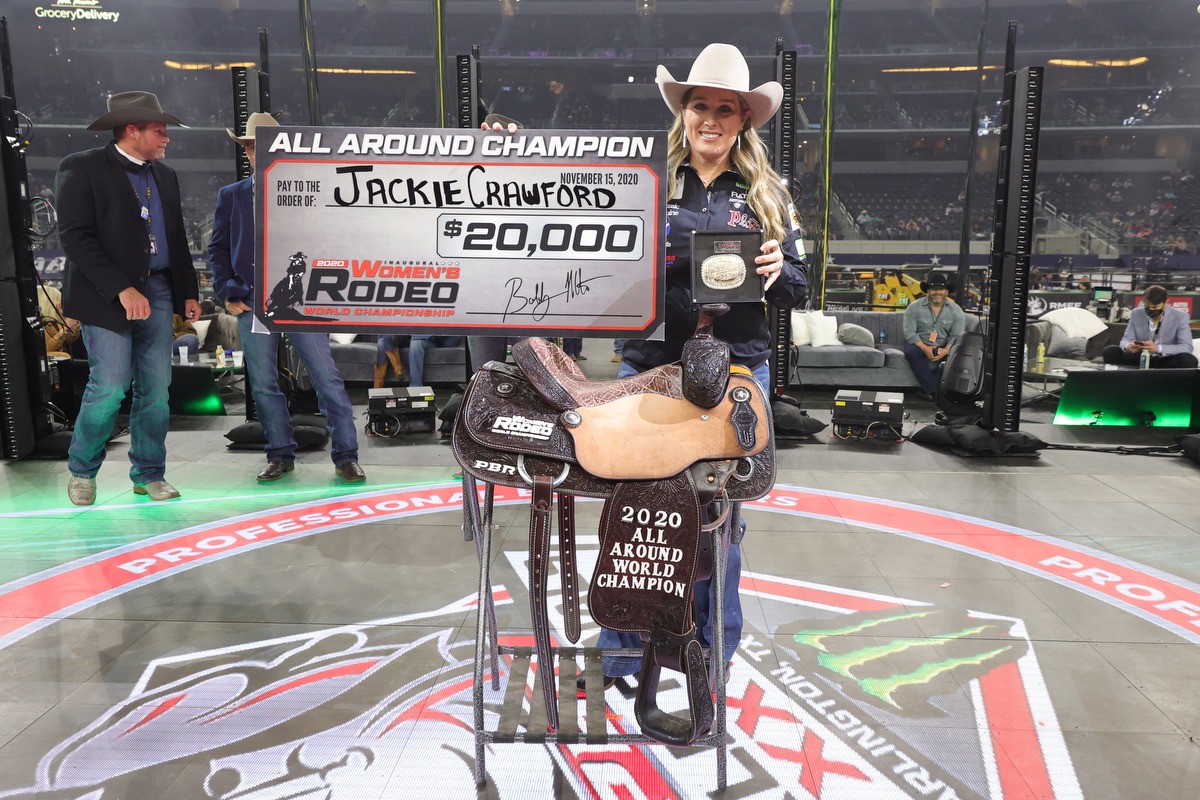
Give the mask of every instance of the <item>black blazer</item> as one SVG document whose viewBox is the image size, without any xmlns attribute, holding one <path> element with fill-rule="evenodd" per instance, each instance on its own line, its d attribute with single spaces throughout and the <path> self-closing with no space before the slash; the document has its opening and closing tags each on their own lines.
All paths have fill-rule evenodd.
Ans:
<svg viewBox="0 0 1200 800">
<path fill-rule="evenodd" d="M 149 239 L 145 222 L 140 218 L 140 208 L 113 142 L 103 147 L 72 154 L 61 161 L 56 178 L 59 235 L 67 258 L 63 292 L 63 311 L 69 317 L 115 331 L 126 331 L 131 325 L 117 295 L 131 285 L 143 293 L 149 273 Z M 164 211 L 170 257 L 170 272 L 175 312 L 184 315 L 186 299 L 199 299 L 197 280 L 186 236 L 177 175 L 172 169 L 155 160 L 151 166 Z"/>
</svg>

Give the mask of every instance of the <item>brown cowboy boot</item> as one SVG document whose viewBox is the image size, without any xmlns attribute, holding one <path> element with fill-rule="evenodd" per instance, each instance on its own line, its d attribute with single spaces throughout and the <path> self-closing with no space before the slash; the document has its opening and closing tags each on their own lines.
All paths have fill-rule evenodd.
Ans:
<svg viewBox="0 0 1200 800">
<path fill-rule="evenodd" d="M 374 365 L 374 377 L 373 388 L 383 388 L 386 378 L 388 366 L 387 362 Z"/>
<path fill-rule="evenodd" d="M 396 374 L 397 381 L 402 381 L 405 374 L 405 366 L 400 356 L 400 350 L 397 348 L 385 351 L 388 358 Z"/>
</svg>

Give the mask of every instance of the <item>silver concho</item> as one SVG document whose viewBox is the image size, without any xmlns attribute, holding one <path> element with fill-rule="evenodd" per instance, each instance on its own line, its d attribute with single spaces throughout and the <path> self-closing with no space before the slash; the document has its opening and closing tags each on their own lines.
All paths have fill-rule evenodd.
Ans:
<svg viewBox="0 0 1200 800">
<path fill-rule="evenodd" d="M 577 428 L 582 422 L 582 417 L 576 410 L 570 409 L 563 412 L 560 417 L 561 420 L 564 425 L 569 428 Z"/>
<path fill-rule="evenodd" d="M 730 396 L 734 402 L 741 403 L 747 402 L 751 396 L 750 392 L 745 386 L 738 386 L 731 391 Z"/>
<path fill-rule="evenodd" d="M 741 256 L 733 254 L 720 254 L 707 257 L 701 264 L 701 280 L 706 287 L 716 290 L 729 290 L 737 288 L 744 282 L 746 274 L 746 265 Z"/>
</svg>

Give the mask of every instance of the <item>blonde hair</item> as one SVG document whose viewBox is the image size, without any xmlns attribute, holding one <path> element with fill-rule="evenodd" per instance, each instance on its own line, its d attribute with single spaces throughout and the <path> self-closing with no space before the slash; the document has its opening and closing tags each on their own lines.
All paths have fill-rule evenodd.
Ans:
<svg viewBox="0 0 1200 800">
<path fill-rule="evenodd" d="M 730 151 L 729 157 L 732 167 L 750 183 L 746 202 L 759 219 L 766 239 L 774 239 L 782 243 L 791 232 L 789 199 L 784 191 L 781 177 L 770 165 L 765 144 L 747 121 Z M 689 155 L 690 149 L 684 128 L 682 107 L 677 113 L 668 134 L 668 198 L 677 196 L 679 168 Z M 681 101 L 684 107 L 692 90 L 690 88 Z M 739 99 L 743 112 L 748 108 L 739 94 Z"/>
</svg>

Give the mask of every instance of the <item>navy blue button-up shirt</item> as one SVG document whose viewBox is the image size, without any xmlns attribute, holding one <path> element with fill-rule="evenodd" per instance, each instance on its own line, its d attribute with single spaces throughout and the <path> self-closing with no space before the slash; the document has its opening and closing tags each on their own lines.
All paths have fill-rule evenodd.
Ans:
<svg viewBox="0 0 1200 800">
<path fill-rule="evenodd" d="M 692 335 L 699 315 L 698 308 L 693 308 L 691 234 L 695 231 L 753 231 L 762 229 L 758 217 L 745 201 L 750 184 L 732 169 L 721 174 L 706 188 L 692 166 L 685 164 L 679 169 L 678 198 L 669 198 L 667 204 L 665 341 L 628 340 L 623 351 L 624 358 L 643 370 L 680 360 L 684 342 Z M 734 303 L 727 314 L 716 318 L 713 335 L 729 344 L 733 362 L 753 369 L 766 361 L 770 350 L 770 332 L 764 307 L 757 303 Z M 796 308 L 803 304 L 806 296 L 807 265 L 794 229 L 781 244 L 784 256 L 782 273 L 766 294 L 767 301 L 780 308 Z M 753 270 L 755 253 L 746 257 L 747 269 Z"/>
</svg>

